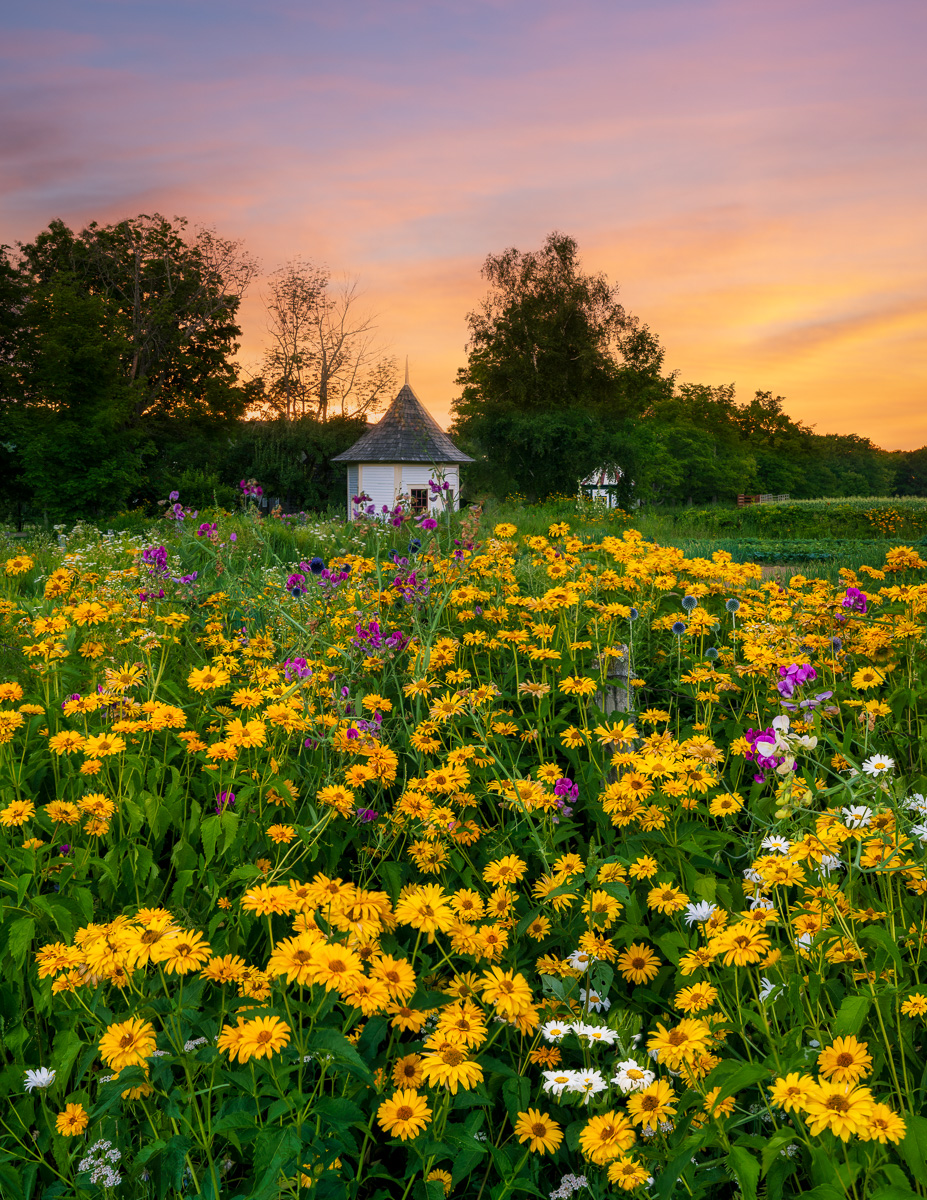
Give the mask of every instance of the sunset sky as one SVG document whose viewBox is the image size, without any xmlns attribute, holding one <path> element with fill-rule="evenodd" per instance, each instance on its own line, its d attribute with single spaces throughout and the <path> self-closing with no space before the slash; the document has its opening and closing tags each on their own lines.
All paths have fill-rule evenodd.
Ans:
<svg viewBox="0 0 927 1200">
<path fill-rule="evenodd" d="M 659 335 L 680 381 L 735 384 L 741 401 L 760 388 L 785 396 L 787 412 L 825 432 L 857 432 L 890 449 L 927 444 L 927 87 L 924 82 L 927 7 L 922 0 L 778 0 L 339 0 L 158 0 L 7 0 L 0 18 L 0 243 L 29 240 L 56 216 L 76 227 L 156 210 L 243 240 L 268 273 L 296 254 L 359 278 L 386 344 L 411 362 L 412 386 L 446 425 L 457 368 L 465 362 L 466 316 L 484 291 L 479 269 L 487 254 L 512 246 L 531 251 L 555 228 L 577 238 L 585 267 L 621 284 L 621 301 Z M 258 282 L 243 306 L 243 363 L 257 364 L 267 329 Z"/>
</svg>

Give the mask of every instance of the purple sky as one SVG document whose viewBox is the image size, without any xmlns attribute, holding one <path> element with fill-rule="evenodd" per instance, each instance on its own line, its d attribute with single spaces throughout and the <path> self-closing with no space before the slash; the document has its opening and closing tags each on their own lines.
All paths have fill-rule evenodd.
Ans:
<svg viewBox="0 0 927 1200">
<path fill-rule="evenodd" d="M 659 334 L 682 381 L 737 384 L 741 400 L 760 387 L 786 396 L 788 412 L 826 432 L 859 432 L 892 449 L 927 444 L 925 84 L 926 6 L 914 0 L 759 3 L 508 0 L 251 3 L 29 0 L 0 16 L 0 241 L 28 240 L 56 216 L 74 226 L 159 210 L 243 239 L 268 272 L 298 254 L 359 278 L 386 343 L 411 359 L 412 385 L 445 422 L 466 341 L 465 315 L 481 296 L 480 264 L 490 251 L 537 248 L 553 228 L 577 237 L 586 266 L 621 283 L 623 303 Z M 259 283 L 245 304 L 243 362 L 258 363 L 266 328 Z"/>
</svg>

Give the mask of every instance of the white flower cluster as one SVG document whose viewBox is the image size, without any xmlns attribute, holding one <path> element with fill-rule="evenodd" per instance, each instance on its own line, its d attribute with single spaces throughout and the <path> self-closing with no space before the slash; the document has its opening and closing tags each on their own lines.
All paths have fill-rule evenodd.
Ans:
<svg viewBox="0 0 927 1200">
<path fill-rule="evenodd" d="M 586 1039 L 591 1044 L 612 1045 L 618 1040 L 618 1034 L 606 1026 L 599 1026 L 581 1022 L 568 1022 L 550 1021 L 541 1027 L 541 1032 L 547 1042 L 560 1042 L 569 1033 L 574 1033 L 577 1037 Z M 605 1004 L 610 1004 L 606 999 Z"/>
<path fill-rule="evenodd" d="M 604 1075 L 596 1069 L 576 1070 L 564 1069 L 562 1070 L 546 1070 L 542 1073 L 544 1078 L 543 1087 L 544 1091 L 559 1098 L 565 1094 L 576 1094 L 587 1104 L 594 1095 L 605 1090 L 608 1085 Z"/>
<path fill-rule="evenodd" d="M 185 1041 L 183 1048 L 184 1052 L 189 1053 L 193 1051 L 201 1045 L 206 1044 L 208 1039 L 204 1037 L 200 1037 Z"/>
<path fill-rule="evenodd" d="M 606 1090 L 610 1083 L 618 1088 L 625 1094 L 646 1088 L 656 1080 L 654 1073 L 641 1067 L 635 1059 L 628 1059 L 616 1064 L 614 1075 L 609 1082 L 600 1070 L 593 1069 L 577 1070 L 565 1069 L 544 1070 L 543 1075 L 543 1090 L 557 1098 L 575 1096 L 587 1104 L 594 1095 Z"/>
<path fill-rule="evenodd" d="M 588 1187 L 588 1181 L 585 1175 L 576 1175 L 571 1173 L 562 1176 L 559 1186 L 555 1190 L 550 1193 L 550 1200 L 565 1200 L 578 1190 Z"/>
<path fill-rule="evenodd" d="M 114 1188 L 122 1182 L 122 1176 L 116 1168 L 121 1159 L 121 1153 L 109 1140 L 100 1140 L 90 1147 L 86 1155 L 78 1165 L 78 1172 L 91 1172 L 91 1183 L 98 1184 L 108 1188 Z"/>
</svg>

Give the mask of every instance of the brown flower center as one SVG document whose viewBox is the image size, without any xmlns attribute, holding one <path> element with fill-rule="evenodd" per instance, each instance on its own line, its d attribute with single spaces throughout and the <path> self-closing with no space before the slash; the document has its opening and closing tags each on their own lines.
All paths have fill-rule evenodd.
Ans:
<svg viewBox="0 0 927 1200">
<path fill-rule="evenodd" d="M 443 1052 L 442 1056 L 442 1060 L 447 1066 L 456 1067 L 465 1061 L 466 1055 L 455 1049 L 450 1049 Z"/>
<path fill-rule="evenodd" d="M 413 1109 L 407 1105 L 403 1105 L 397 1109 L 396 1114 L 397 1119 L 403 1121 L 408 1121 L 413 1115 Z"/>
</svg>

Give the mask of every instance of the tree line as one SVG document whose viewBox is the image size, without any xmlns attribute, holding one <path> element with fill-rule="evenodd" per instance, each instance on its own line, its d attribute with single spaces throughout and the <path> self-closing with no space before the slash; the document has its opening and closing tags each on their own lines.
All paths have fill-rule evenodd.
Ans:
<svg viewBox="0 0 927 1200">
<path fill-rule="evenodd" d="M 233 504 L 239 478 L 255 477 L 291 511 L 344 504 L 345 471 L 330 460 L 353 443 L 397 392 L 397 359 L 378 342 L 375 318 L 363 308 L 357 283 L 335 281 L 328 268 L 297 257 L 267 277 L 263 291 L 268 336 L 261 369 L 247 374 L 237 361 L 241 298 L 258 277 L 258 265 L 241 243 L 177 219 L 145 214 L 109 225 L 93 223 L 78 234 L 55 220 L 30 243 L 0 248 L 0 507 L 7 516 L 94 517 L 157 502 L 176 489 L 190 505 Z M 490 254 L 482 270 L 489 288 L 481 305 L 468 315 L 468 362 L 459 372 L 452 433 L 475 460 L 465 477 L 465 493 L 539 497 L 575 493 L 579 480 L 601 467 L 617 470 L 627 498 L 662 504 L 732 499 L 739 492 L 787 492 L 796 497 L 859 494 L 927 494 L 927 450 L 892 454 L 855 435 L 821 435 L 784 414 L 782 398 L 766 391 L 738 403 L 733 387 L 682 383 L 666 368 L 658 337 L 620 304 L 615 285 L 582 269 L 575 239 L 553 232 L 539 251 Z"/>
<path fill-rule="evenodd" d="M 670 504 L 731 501 L 739 494 L 775 493 L 799 498 L 902 494 L 927 495 L 927 447 L 911 452 L 886 452 L 859 435 L 820 434 L 783 412 L 784 397 L 760 390 L 749 400 L 738 403 L 733 384 L 716 386 L 682 382 L 664 367 L 664 351 L 657 336 L 618 302 L 618 289 L 603 276 L 583 271 L 574 238 L 553 232 L 538 252 L 510 250 L 487 257 L 482 270 L 489 289 L 480 307 L 468 315 L 468 362 L 458 373 L 453 432 L 478 463 L 467 471 L 477 484 L 496 493 L 517 492 L 530 498 L 575 491 L 577 481 L 606 466 L 617 473 L 625 500 Z"/>
<path fill-rule="evenodd" d="M 64 520 L 155 504 L 172 490 L 184 489 L 184 500 L 195 505 L 234 502 L 238 478 L 261 475 L 266 487 L 296 508 L 323 508 L 344 500 L 344 474 L 329 461 L 359 437 L 370 414 L 391 398 L 397 376 L 397 362 L 376 343 L 373 317 L 362 311 L 356 284 L 336 284 L 327 269 L 298 259 L 270 275 L 264 291 L 269 343 L 261 369 L 249 376 L 237 362 L 241 297 L 258 276 L 258 265 L 241 244 L 207 229 L 189 230 L 186 221 L 145 214 L 110 225 L 92 224 L 78 234 L 57 220 L 28 244 L 0 248 L 0 504 L 8 514 L 38 513 Z"/>
</svg>

